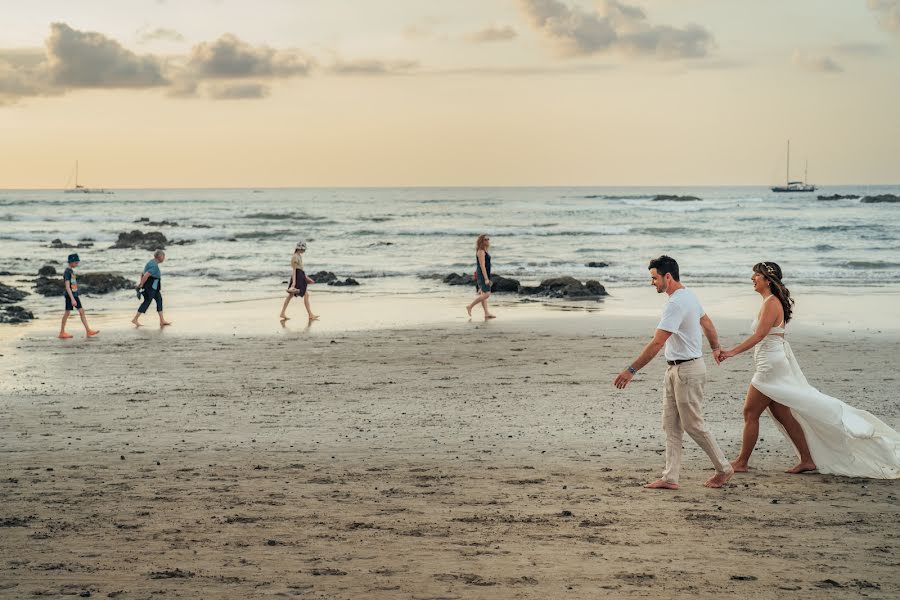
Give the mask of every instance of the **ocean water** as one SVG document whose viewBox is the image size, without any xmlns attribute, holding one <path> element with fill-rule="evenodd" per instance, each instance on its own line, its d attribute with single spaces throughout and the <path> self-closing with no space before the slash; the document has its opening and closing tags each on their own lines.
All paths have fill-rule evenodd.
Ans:
<svg viewBox="0 0 900 600">
<path fill-rule="evenodd" d="M 136 229 L 162 231 L 168 239 L 189 243 L 169 246 L 163 269 L 166 287 L 212 301 L 275 293 L 285 287 L 293 245 L 300 239 L 307 240 L 306 272 L 325 270 L 359 279 L 361 287 L 333 291 L 362 294 L 442 294 L 448 290 L 441 282 L 420 278 L 431 273 L 470 272 L 474 269 L 474 240 L 479 233 L 491 234 L 494 272 L 529 282 L 561 274 L 597 279 L 611 289 L 647 284 L 647 260 L 664 252 L 680 261 L 684 279 L 693 285 L 747 283 L 753 263 L 765 260 L 781 263 L 789 285 L 893 288 L 900 282 L 900 204 L 862 204 L 858 200 L 818 201 L 815 194 L 773 194 L 763 187 L 601 188 L 202 189 L 118 190 L 112 195 L 75 195 L 57 191 L 0 191 L 0 270 L 31 277 L 45 263 L 62 270 L 68 251 L 47 248 L 54 237 L 70 243 L 90 238 L 95 247 L 79 250 L 82 271 L 113 271 L 136 279 L 150 252 L 109 249 L 120 232 Z M 829 187 L 819 193 L 900 194 L 900 186 Z M 663 193 L 699 195 L 701 202 L 656 202 L 652 196 Z M 134 222 L 141 218 L 176 221 L 178 226 L 151 227 Z M 586 267 L 591 260 L 610 263 L 606 269 Z"/>
</svg>

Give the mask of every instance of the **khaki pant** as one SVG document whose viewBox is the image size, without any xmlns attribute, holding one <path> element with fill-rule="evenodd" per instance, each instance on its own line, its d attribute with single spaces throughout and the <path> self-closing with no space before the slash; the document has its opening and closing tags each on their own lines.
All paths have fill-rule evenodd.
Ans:
<svg viewBox="0 0 900 600">
<path fill-rule="evenodd" d="M 666 434 L 666 465 L 661 478 L 669 483 L 678 483 L 682 457 L 683 435 L 685 431 L 708 455 L 718 473 L 729 473 L 732 468 L 712 436 L 707 430 L 701 413 L 701 409 L 706 381 L 706 365 L 702 358 L 668 367 L 665 376 L 665 388 L 663 400 L 663 429 Z"/>
</svg>

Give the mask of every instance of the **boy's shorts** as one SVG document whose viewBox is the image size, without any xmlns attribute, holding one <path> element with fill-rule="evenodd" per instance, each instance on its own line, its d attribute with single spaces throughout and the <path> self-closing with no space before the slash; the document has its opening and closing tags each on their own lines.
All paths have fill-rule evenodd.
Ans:
<svg viewBox="0 0 900 600">
<path fill-rule="evenodd" d="M 71 299 L 68 294 L 64 294 L 65 302 L 65 310 L 69 311 L 73 310 L 73 307 Z M 77 293 L 73 293 L 75 301 L 75 308 L 79 310 L 83 308 L 79 295 Z"/>
</svg>

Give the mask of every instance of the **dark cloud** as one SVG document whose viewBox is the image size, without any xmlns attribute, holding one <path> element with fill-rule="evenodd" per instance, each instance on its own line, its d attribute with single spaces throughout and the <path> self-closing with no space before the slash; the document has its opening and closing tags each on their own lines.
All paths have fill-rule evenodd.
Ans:
<svg viewBox="0 0 900 600">
<path fill-rule="evenodd" d="M 837 44 L 832 47 L 834 51 L 843 55 L 853 57 L 862 57 L 862 58 L 882 56 L 886 54 L 887 50 L 886 46 L 882 45 L 865 42 L 857 42 L 855 43 L 849 43 Z"/>
<path fill-rule="evenodd" d="M 50 36 L 47 41 L 47 60 L 51 84 L 64 88 L 142 88 L 164 86 L 170 82 L 163 75 L 161 61 L 152 55 L 140 56 L 126 49 L 119 43 L 99 33 L 78 31 L 63 23 L 52 23 Z"/>
<path fill-rule="evenodd" d="M 877 13 L 879 23 L 885 30 L 900 34 L 900 0 L 868 0 L 868 4 L 869 8 Z"/>
<path fill-rule="evenodd" d="M 164 41 L 181 42 L 185 41 L 185 37 L 180 33 L 174 29 L 162 28 L 157 28 L 151 31 L 143 30 L 138 30 L 138 41 L 141 43 L 147 43 L 155 41 Z"/>
<path fill-rule="evenodd" d="M 472 33 L 466 36 L 466 40 L 476 43 L 480 43 L 506 41 L 511 40 L 517 37 L 517 32 L 512 27 L 508 26 L 498 27 L 494 26 L 490 26 L 481 30 Z"/>
<path fill-rule="evenodd" d="M 212 43 L 201 43 L 192 49 L 186 68 L 198 79 L 234 79 L 252 77 L 290 77 L 307 75 L 314 65 L 314 61 L 303 53 L 293 50 L 277 50 L 263 45 L 254 47 L 231 34 L 225 34 Z"/>
<path fill-rule="evenodd" d="M 840 73 L 844 70 L 838 63 L 829 56 L 821 55 L 811 55 L 796 49 L 792 57 L 792 63 L 797 67 L 809 71 L 830 74 Z"/>
<path fill-rule="evenodd" d="M 576 6 L 571 7 L 558 0 L 517 0 L 520 8 L 533 27 L 552 44 L 559 54 L 570 57 L 600 54 L 617 50 L 630 55 L 668 59 L 700 58 L 708 55 L 714 45 L 713 35 L 703 27 L 693 24 L 680 28 L 667 25 L 651 25 L 642 9 L 613 0 L 600 0 L 601 11 L 588 11 Z"/>
<path fill-rule="evenodd" d="M 393 61 L 389 61 L 374 59 L 361 59 L 350 61 L 337 60 L 330 68 L 330 72 L 339 75 L 366 75 L 370 76 L 403 74 L 408 73 L 418 68 L 418 63 L 414 61 L 405 61 L 401 60 Z"/>
<path fill-rule="evenodd" d="M 253 99 L 263 98 L 268 96 L 270 91 L 269 87 L 263 84 L 250 82 L 240 82 L 236 83 L 213 84 L 208 87 L 208 94 L 210 98 L 220 100 Z"/>
</svg>

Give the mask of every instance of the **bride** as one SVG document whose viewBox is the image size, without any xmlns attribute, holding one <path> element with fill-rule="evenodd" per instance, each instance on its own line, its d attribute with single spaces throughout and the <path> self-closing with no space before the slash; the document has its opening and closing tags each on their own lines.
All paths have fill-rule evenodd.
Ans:
<svg viewBox="0 0 900 600">
<path fill-rule="evenodd" d="M 782 281 L 782 269 L 774 262 L 764 262 L 754 265 L 752 278 L 755 291 L 763 297 L 762 307 L 753 325 L 754 333 L 742 343 L 721 353 L 720 362 L 754 347 L 755 371 L 748 390 L 743 411 L 745 423 L 740 454 L 732 463 L 736 472 L 746 472 L 759 433 L 759 416 L 768 408 L 779 428 L 792 443 L 800 461 L 786 472 L 799 473 L 816 470 L 821 473 L 887 479 L 900 478 L 900 434 L 868 412 L 854 408 L 837 399 L 821 393 L 807 382 L 785 338 L 785 326 L 790 321 L 794 302 Z"/>
</svg>

